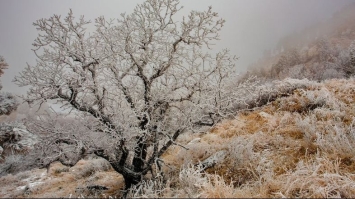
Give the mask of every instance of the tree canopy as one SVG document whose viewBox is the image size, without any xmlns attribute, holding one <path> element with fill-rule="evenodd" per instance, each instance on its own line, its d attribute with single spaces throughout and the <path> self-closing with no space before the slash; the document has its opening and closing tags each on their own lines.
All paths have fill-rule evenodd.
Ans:
<svg viewBox="0 0 355 199">
<path fill-rule="evenodd" d="M 38 63 L 33 66 L 29 65 L 14 79 L 19 86 L 31 86 L 27 95 L 22 97 L 29 103 L 42 103 L 48 100 L 54 100 L 67 108 L 96 118 L 100 124 L 96 132 L 111 136 L 115 140 L 114 153 L 109 153 L 106 149 L 98 148 L 85 149 L 84 151 L 90 150 L 109 161 L 115 170 L 124 176 L 127 187 L 140 181 L 164 152 L 172 145 L 180 134 L 188 130 L 193 130 L 203 125 L 212 126 L 217 119 L 228 113 L 231 107 L 231 99 L 227 96 L 226 86 L 235 72 L 234 65 L 235 57 L 230 55 L 228 50 L 224 50 L 214 55 L 208 52 L 212 44 L 219 39 L 219 33 L 225 22 L 210 7 L 205 11 L 191 11 L 189 15 L 179 20 L 175 16 L 182 8 L 177 0 L 148 0 L 136 6 L 132 14 L 122 14 L 120 18 L 109 20 L 102 16 L 97 18 L 92 22 L 85 20 L 83 16 L 76 20 L 72 11 L 64 18 L 58 15 L 36 21 L 34 25 L 40 33 L 33 44 Z"/>
</svg>

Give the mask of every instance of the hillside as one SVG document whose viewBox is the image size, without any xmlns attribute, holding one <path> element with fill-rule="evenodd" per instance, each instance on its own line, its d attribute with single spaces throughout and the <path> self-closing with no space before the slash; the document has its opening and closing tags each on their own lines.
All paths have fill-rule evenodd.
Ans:
<svg viewBox="0 0 355 199">
<path fill-rule="evenodd" d="M 245 78 L 251 75 L 255 75 L 261 78 L 272 79 L 283 79 L 288 77 L 301 79 L 306 78 L 314 80 L 319 80 L 335 78 L 349 77 L 355 73 L 355 13 L 353 12 L 355 8 L 355 4 L 352 4 L 336 12 L 331 19 L 313 25 L 298 32 L 295 32 L 286 36 L 280 40 L 274 49 L 265 51 L 264 56 L 256 62 L 249 66 L 249 71 L 243 76 Z"/>
<path fill-rule="evenodd" d="M 165 176 L 169 180 L 165 183 L 147 182 L 129 195 L 137 197 L 207 197 L 211 198 L 228 197 L 322 197 L 330 198 L 339 197 L 355 197 L 355 161 L 354 157 L 355 131 L 355 79 L 332 79 L 319 83 L 306 80 L 285 80 L 278 83 L 285 85 L 299 85 L 289 96 L 280 97 L 261 106 L 248 110 L 238 111 L 234 118 L 226 119 L 216 125 L 206 133 L 190 133 L 179 138 L 178 142 L 190 150 L 175 145 L 163 155 Z M 82 196 L 99 197 L 118 196 L 122 184 L 118 183 L 123 178 L 113 172 L 106 160 L 91 157 L 86 160 L 81 160 L 75 166 L 70 168 L 54 162 L 48 169 L 38 169 L 0 177 L 1 190 L 0 197 L 77 197 Z M 216 154 L 215 158 L 216 164 L 204 172 L 200 172 L 202 168 L 197 163 L 204 160 Z M 95 185 L 103 186 L 109 189 L 94 191 L 86 187 Z"/>
</svg>

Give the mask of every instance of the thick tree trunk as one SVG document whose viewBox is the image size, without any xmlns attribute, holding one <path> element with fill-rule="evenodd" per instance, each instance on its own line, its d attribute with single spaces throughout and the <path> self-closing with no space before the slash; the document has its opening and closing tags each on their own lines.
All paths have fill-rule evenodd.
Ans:
<svg viewBox="0 0 355 199">
<path fill-rule="evenodd" d="M 142 136 L 138 138 L 136 148 L 135 146 L 135 151 L 133 160 L 132 164 L 135 172 L 142 172 L 145 165 L 145 162 L 147 154 L 147 145 L 146 141 L 145 136 Z"/>
<path fill-rule="evenodd" d="M 132 163 L 135 172 L 142 172 L 145 165 L 145 163 L 147 155 L 147 135 L 144 134 L 140 136 L 137 136 L 137 140 L 135 148 L 133 161 Z M 148 124 L 148 120 L 147 117 L 143 117 L 143 118 L 139 125 L 143 133 L 147 128 L 146 125 Z"/>
<path fill-rule="evenodd" d="M 117 162 L 111 162 L 111 165 L 115 171 L 119 173 L 123 176 L 125 183 L 125 187 L 124 191 L 123 198 L 127 198 L 126 197 L 130 188 L 132 188 L 133 185 L 137 185 L 141 180 L 143 175 L 143 172 L 136 172 L 129 169 L 124 166 L 117 164 Z"/>
<path fill-rule="evenodd" d="M 139 178 L 137 178 L 133 176 L 128 175 L 124 175 L 122 174 L 125 181 L 125 187 L 123 195 L 123 198 L 126 198 L 128 193 L 129 189 L 132 188 L 133 185 L 137 185 L 141 180 L 140 176 Z"/>
<path fill-rule="evenodd" d="M 122 175 L 125 181 L 125 188 L 123 198 L 126 198 L 127 194 L 129 190 L 133 185 L 137 185 L 142 180 L 142 176 L 146 174 L 147 166 L 149 167 L 149 165 L 146 165 L 147 149 L 147 145 L 145 135 L 141 135 L 143 136 L 138 137 L 136 144 L 134 155 L 132 162 L 126 165 L 126 161 L 129 153 L 128 149 L 126 148 L 123 139 L 120 143 L 118 148 L 114 159 L 106 154 L 104 150 L 95 150 L 95 154 L 109 161 L 114 170 Z"/>
</svg>

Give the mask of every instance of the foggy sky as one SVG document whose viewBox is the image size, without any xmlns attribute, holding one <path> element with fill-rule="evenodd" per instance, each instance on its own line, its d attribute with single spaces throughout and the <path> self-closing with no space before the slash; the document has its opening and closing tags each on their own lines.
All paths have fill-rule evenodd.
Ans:
<svg viewBox="0 0 355 199">
<path fill-rule="evenodd" d="M 197 10 L 202 11 L 207 9 L 209 5 L 212 5 L 214 11 L 218 12 L 220 17 L 226 19 L 226 23 L 221 33 L 221 39 L 214 47 L 214 52 L 227 48 L 231 50 L 231 53 L 236 55 L 240 58 L 237 62 L 238 71 L 244 71 L 248 65 L 258 60 L 266 49 L 271 49 L 275 47 L 279 39 L 288 34 L 320 21 L 328 20 L 334 13 L 345 5 L 355 2 L 355 0 L 252 0 L 181 0 L 181 5 L 185 6 L 181 13 L 186 16 L 190 10 Z M 0 0 L 0 53 L 6 60 L 10 67 L 0 79 L 4 88 L 1 90 L 19 94 L 25 93 L 26 88 L 20 88 L 12 82 L 15 75 L 22 71 L 26 64 L 35 65 L 35 57 L 32 51 L 32 44 L 38 33 L 32 23 L 41 18 L 47 18 L 55 14 L 66 15 L 71 7 L 75 16 L 85 15 L 85 19 L 93 21 L 96 17 L 104 15 L 107 18 L 118 18 L 122 12 L 131 13 L 137 4 L 143 2 L 143 0 L 85 0 L 85 1 L 73 0 Z"/>
</svg>

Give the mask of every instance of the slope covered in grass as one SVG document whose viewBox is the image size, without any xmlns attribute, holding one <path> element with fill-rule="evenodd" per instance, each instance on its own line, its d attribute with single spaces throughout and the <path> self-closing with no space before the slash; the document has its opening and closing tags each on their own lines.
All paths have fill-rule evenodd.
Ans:
<svg viewBox="0 0 355 199">
<path fill-rule="evenodd" d="M 355 79 L 334 79 L 319 83 L 313 82 L 306 88 L 295 90 L 291 96 L 279 98 L 265 105 L 252 110 L 239 112 L 235 118 L 226 120 L 218 124 L 211 130 L 205 134 L 201 134 L 199 139 L 187 150 L 176 147 L 169 151 L 165 157 L 166 163 L 181 167 L 180 176 L 169 190 L 169 194 L 160 196 L 195 197 L 330 197 L 355 197 L 355 151 L 354 147 L 355 141 Z M 226 152 L 225 158 L 205 173 L 189 171 L 194 167 L 188 166 L 190 161 L 194 164 L 221 150 Z M 186 171 L 190 172 L 190 177 L 182 177 Z M 194 182 L 194 186 L 187 186 L 186 181 Z M 155 196 L 147 194 L 145 196 Z"/>
<path fill-rule="evenodd" d="M 164 173 L 156 173 L 154 181 L 148 179 L 129 193 L 129 197 L 207 197 L 211 198 L 230 197 L 355 197 L 355 124 L 355 79 L 332 79 L 319 83 L 311 81 L 287 79 L 268 85 L 275 88 L 272 95 L 259 94 L 259 99 L 269 96 L 270 100 L 258 100 L 257 107 L 244 107 L 236 112 L 235 116 L 222 121 L 206 132 L 194 133 L 187 133 L 181 136 L 177 142 L 186 148 L 176 145 L 169 149 L 162 157 Z M 119 197 L 123 184 L 123 178 L 112 170 L 105 160 L 93 158 L 79 161 L 75 166 L 70 168 L 57 163 L 52 164 L 49 169 L 35 170 L 0 177 L 1 187 L 0 197 L 77 197 L 82 196 L 89 197 Z M 214 155 L 215 165 L 205 170 L 200 163 Z M 94 185 L 104 186 L 109 190 L 92 191 L 86 187 Z M 254 90 L 260 93 L 258 89 Z"/>
</svg>

